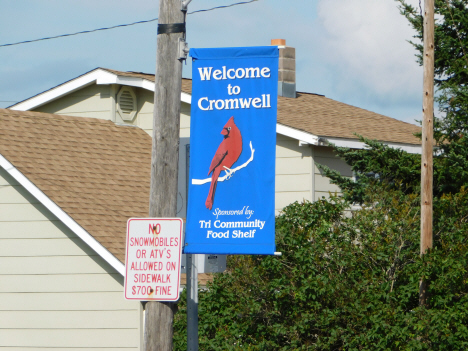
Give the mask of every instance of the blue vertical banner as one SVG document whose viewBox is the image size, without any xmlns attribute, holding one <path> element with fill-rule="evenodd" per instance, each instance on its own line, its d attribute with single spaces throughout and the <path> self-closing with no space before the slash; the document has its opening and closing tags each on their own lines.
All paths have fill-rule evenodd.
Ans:
<svg viewBox="0 0 468 351">
<path fill-rule="evenodd" d="M 277 106 L 278 62 L 279 52 L 276 46 L 263 47 L 220 48 L 212 49 L 190 49 L 192 60 L 192 85 L 188 211 L 184 252 L 196 254 L 257 254 L 272 255 L 275 251 L 275 161 Z"/>
</svg>

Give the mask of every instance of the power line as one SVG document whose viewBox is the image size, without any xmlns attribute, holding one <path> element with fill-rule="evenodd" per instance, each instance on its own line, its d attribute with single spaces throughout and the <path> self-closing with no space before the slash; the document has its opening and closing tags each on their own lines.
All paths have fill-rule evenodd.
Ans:
<svg viewBox="0 0 468 351">
<path fill-rule="evenodd" d="M 190 14 L 192 14 L 202 12 L 206 12 L 211 11 L 216 9 L 220 9 L 232 7 L 234 6 L 247 4 L 258 1 L 260 0 L 252 0 L 248 1 L 240 2 L 228 5 L 220 6 L 208 9 L 198 10 L 191 12 L 187 13 Z"/>
<path fill-rule="evenodd" d="M 12 43 L 6 44 L 1 44 L 0 47 L 14 46 L 17 45 L 30 43 L 47 40 L 55 39 L 59 38 L 91 33 L 95 32 L 130 26 L 152 22 L 156 21 L 159 19 L 154 17 L 154 19 L 139 21 L 131 23 L 118 25 L 90 30 L 72 33 L 53 36 L 30 40 Z M 248 1 L 240 2 L 227 5 L 219 6 L 207 9 L 198 10 L 187 13 L 189 14 L 187 15 L 203 12 L 213 11 L 214 10 L 227 8 L 240 5 L 248 4 L 253 2 L 260 1 L 258 0 L 250 0 Z"/>
<path fill-rule="evenodd" d="M 118 25 L 110 27 L 96 29 L 92 30 L 84 31 L 73 33 L 59 35 L 55 36 L 36 39 L 32 40 L 17 42 L 16 43 L 4 44 L 0 45 L 0 47 L 12 46 L 17 45 L 35 42 L 53 39 L 64 37 L 73 36 L 81 34 L 85 34 L 100 31 L 113 29 L 121 27 L 131 26 L 133 25 L 157 21 L 158 18 L 157 18 L 149 20 L 134 22 L 134 23 Z"/>
</svg>

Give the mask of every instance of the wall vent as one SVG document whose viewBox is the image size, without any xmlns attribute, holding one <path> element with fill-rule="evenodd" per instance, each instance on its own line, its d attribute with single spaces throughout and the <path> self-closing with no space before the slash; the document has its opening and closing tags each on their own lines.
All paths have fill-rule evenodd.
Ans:
<svg viewBox="0 0 468 351">
<path fill-rule="evenodd" d="M 117 96 L 118 113 L 120 114 L 121 118 L 125 121 L 132 121 L 136 115 L 137 103 L 136 95 L 131 87 L 123 86 Z"/>
</svg>

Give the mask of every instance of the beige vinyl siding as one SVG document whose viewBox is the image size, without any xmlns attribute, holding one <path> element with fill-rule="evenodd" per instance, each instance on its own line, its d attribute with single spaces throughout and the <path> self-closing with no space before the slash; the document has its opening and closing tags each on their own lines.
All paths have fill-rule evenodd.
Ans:
<svg viewBox="0 0 468 351">
<path fill-rule="evenodd" d="M 178 189 L 179 192 L 177 208 L 177 216 L 184 218 L 186 218 L 187 209 L 186 209 L 187 185 L 187 147 L 190 143 L 190 113 L 191 105 L 183 102 L 181 102 L 180 129 L 179 160 L 179 166 Z"/>
<path fill-rule="evenodd" d="M 36 111 L 63 115 L 87 117 L 113 120 L 113 116 L 111 116 L 111 98 L 110 100 L 111 85 L 100 85 L 92 84 L 58 99 L 34 109 Z"/>
<path fill-rule="evenodd" d="M 276 157 L 275 196 L 275 208 L 277 215 L 282 208 L 296 201 L 312 200 L 312 159 L 311 148 L 308 146 L 299 146 L 298 140 L 277 134 Z M 186 182 L 185 178 L 186 170 L 186 166 L 185 145 L 189 143 L 190 131 L 190 104 L 182 103 L 181 111 L 180 134 L 181 139 L 180 144 L 179 167 L 179 200 L 185 199 L 186 193 Z M 181 201 L 178 203 L 179 215 L 185 216 L 186 210 Z"/>
<path fill-rule="evenodd" d="M 15 348 L 11 350 L 14 351 L 43 351 L 46 349 L 42 348 L 36 348 L 22 347 L 18 347 L 20 348 Z M 85 350 L 88 351 L 98 351 L 103 349 L 97 348 L 85 348 L 87 349 L 79 348 L 67 348 L 64 350 L 69 351 L 81 351 Z M 113 351 L 125 351 L 129 349 L 127 348 L 121 348 L 117 347 L 117 348 L 113 347 L 112 350 Z"/>
<path fill-rule="evenodd" d="M 153 92 L 144 89 L 136 89 L 136 93 L 138 101 L 138 107 L 137 116 L 133 123 L 138 126 L 144 130 L 150 135 L 152 135 L 153 123 L 153 116 L 154 96 Z M 191 105 L 181 101 L 180 133 L 181 138 L 190 136 L 190 111 Z"/>
<path fill-rule="evenodd" d="M 314 146 L 313 149 L 315 165 L 314 179 L 315 189 L 315 196 L 314 201 L 323 197 L 328 198 L 330 193 L 340 193 L 339 187 L 330 183 L 330 180 L 324 175 L 322 170 L 317 167 L 319 164 L 327 166 L 332 169 L 340 172 L 343 176 L 352 177 L 353 175 L 351 168 L 346 162 L 335 155 L 332 147 Z"/>
<path fill-rule="evenodd" d="M 339 188 L 329 182 L 328 178 L 323 175 L 316 164 L 323 164 L 339 171 L 346 176 L 352 176 L 352 172 L 345 162 L 336 157 L 330 147 L 305 145 L 299 146 L 298 140 L 277 134 L 276 161 L 275 209 L 277 214 L 280 210 L 294 201 L 313 200 L 329 196 L 329 192 L 339 192 Z M 115 100 L 111 97 L 117 94 L 122 86 L 102 85 L 93 84 L 36 109 L 45 112 L 116 120 L 123 123 L 115 113 Z M 186 217 L 185 199 L 186 195 L 186 146 L 190 141 L 190 104 L 181 102 L 179 166 L 178 216 Z M 140 88 L 133 88 L 137 98 L 137 113 L 131 124 L 137 125 L 152 136 L 154 96 L 153 92 Z"/>
<path fill-rule="evenodd" d="M 66 328 L 58 329 L 52 329 L 43 328 L 39 329 L 0 329 L 0 339 L 9 349 L 17 351 L 17 347 L 28 347 L 30 351 L 31 348 L 54 349 L 64 349 L 69 350 L 70 344 L 84 351 L 89 349 L 114 350 L 119 347 L 129 350 L 133 349 L 134 340 L 137 336 L 133 331 L 126 329 L 120 329 L 117 334 L 115 330 L 109 329 L 94 329 L 88 328 L 75 330 Z"/>
<path fill-rule="evenodd" d="M 142 342 L 142 312 L 140 303 L 125 300 L 123 296 L 123 277 L 118 273 L 79 238 L 67 228 L 0 167 L 0 350 L 42 350 L 46 349 L 89 350 L 139 350 Z"/>
<path fill-rule="evenodd" d="M 181 109 L 180 130 L 180 137 L 183 138 L 189 138 L 190 136 L 190 121 L 191 109 L 191 105 L 183 102 L 181 104 Z"/>
<path fill-rule="evenodd" d="M 76 116 L 80 116 L 94 118 L 109 119 L 121 123 L 133 124 L 145 130 L 152 137 L 153 119 L 154 93 L 142 88 L 133 88 L 137 101 L 137 112 L 134 118 L 131 122 L 124 122 L 116 111 L 115 99 L 122 86 L 120 85 L 99 85 L 93 84 L 35 109 L 36 111 Z M 180 138 L 179 173 L 179 192 L 177 208 L 178 209 L 177 216 L 186 218 L 186 145 L 189 144 L 190 130 L 190 104 L 181 102 Z M 0 203 L 0 211 L 2 210 Z"/>
<path fill-rule="evenodd" d="M 154 93 L 145 89 L 139 88 L 135 90 L 137 98 L 137 113 L 136 118 L 132 123 L 138 126 L 144 130 L 150 135 L 152 135 L 153 123 L 153 115 L 154 97 Z"/>
<path fill-rule="evenodd" d="M 286 206 L 296 201 L 301 202 L 305 200 L 312 201 L 312 156 L 311 149 L 308 145 L 300 146 L 298 140 L 277 134 L 276 149 L 276 167 L 275 190 L 275 209 L 277 213 Z"/>
</svg>

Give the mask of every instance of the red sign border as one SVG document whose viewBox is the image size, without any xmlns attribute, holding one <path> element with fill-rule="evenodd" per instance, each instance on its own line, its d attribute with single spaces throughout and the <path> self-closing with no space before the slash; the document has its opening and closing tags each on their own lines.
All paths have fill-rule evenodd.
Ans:
<svg viewBox="0 0 468 351">
<path fill-rule="evenodd" d="M 179 248 L 179 258 L 178 267 L 181 267 L 182 251 L 182 245 L 183 223 L 183 219 L 174 217 L 176 218 L 132 218 L 128 219 L 127 224 L 126 247 L 125 266 L 124 289 L 124 295 L 125 299 L 129 300 L 148 301 L 160 301 L 164 302 L 166 301 L 170 302 L 179 300 L 180 296 L 180 269 L 178 270 L 177 287 L 177 295 L 175 299 L 169 299 L 149 298 L 145 299 L 139 298 L 135 298 L 127 297 L 127 268 L 128 251 L 129 233 L 129 227 L 131 221 L 180 221 Z"/>
</svg>

